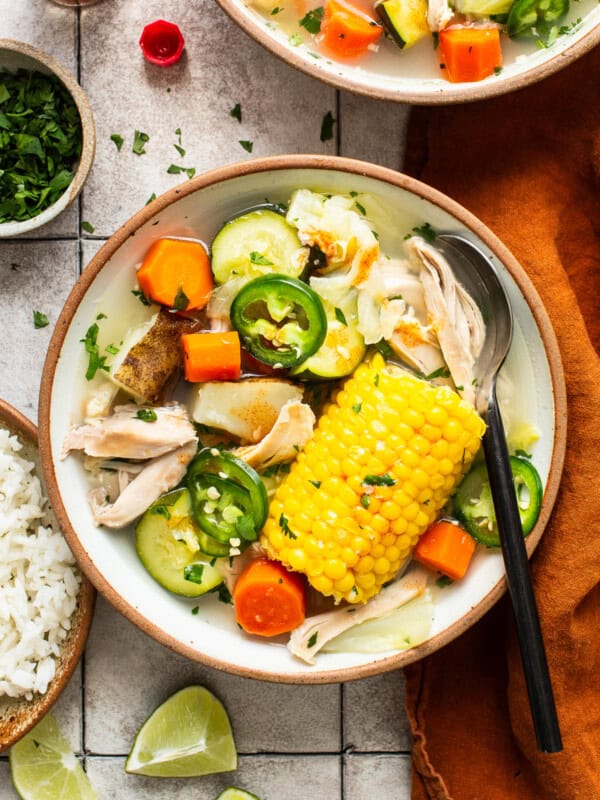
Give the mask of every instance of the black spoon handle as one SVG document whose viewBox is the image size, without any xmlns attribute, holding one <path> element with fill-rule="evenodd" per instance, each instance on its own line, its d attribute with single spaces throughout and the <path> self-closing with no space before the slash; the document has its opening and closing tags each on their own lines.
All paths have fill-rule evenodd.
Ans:
<svg viewBox="0 0 600 800">
<path fill-rule="evenodd" d="M 537 609 L 530 578 L 528 562 L 503 426 L 497 402 L 494 384 L 491 392 L 486 420 L 488 427 L 483 438 L 484 449 L 506 572 L 508 588 L 510 593 L 535 732 L 539 749 L 543 752 L 557 752 L 562 750 L 562 742 Z"/>
</svg>

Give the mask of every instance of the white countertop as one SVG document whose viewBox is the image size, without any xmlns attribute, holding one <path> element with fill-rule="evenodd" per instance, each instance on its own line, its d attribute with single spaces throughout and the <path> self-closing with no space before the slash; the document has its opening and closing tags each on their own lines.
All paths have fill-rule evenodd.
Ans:
<svg viewBox="0 0 600 800">
<path fill-rule="evenodd" d="M 257 156 L 305 152 L 348 155 L 398 169 L 401 165 L 408 107 L 376 102 L 337 91 L 289 68 L 238 30 L 213 0 L 105 0 L 83 12 L 61 7 L 46 0 L 0 0 L 0 36 L 26 41 L 49 52 L 78 77 L 94 109 L 98 149 L 93 169 L 80 199 L 57 220 L 26 238 L 0 241 L 0 395 L 35 421 L 40 377 L 53 324 L 80 271 L 109 236 L 151 196 L 174 186 L 182 177 L 166 173 L 170 163 L 181 163 L 200 171 Z M 175 654 L 148 638 L 99 597 L 85 656 L 54 711 L 63 731 L 83 761 L 100 798 L 124 800 L 213 800 L 226 785 L 238 785 L 267 800 L 407 800 L 410 796 L 410 736 L 404 708 L 404 682 L 400 672 L 343 685 L 285 687 L 236 677 L 208 669 Z M 238 772 L 194 779 L 164 781 L 126 775 L 122 767 L 137 729 L 157 705 L 178 689 L 195 682 L 206 685 L 222 699 L 230 715 L 240 759 Z M 165 70 L 146 65 L 137 44 L 143 25 L 161 17 L 178 23 L 186 39 L 186 56 L 177 66 Z M 0 798 L 15 799 L 5 755 L 0 757 Z M 321 120 L 329 110 L 337 120 L 332 141 L 320 142 Z M 135 128 L 151 136 L 142 157 L 130 152 Z M 32 319 L 33 309 L 47 314 L 51 326 L 36 331 Z M 179 126 L 186 155 L 182 161 L 173 146 Z M 238 101 L 243 109 L 241 125 L 228 113 Z M 126 141 L 120 153 L 109 137 L 116 132 Z M 253 141 L 252 156 L 240 146 L 239 140 Z M 94 226 L 93 235 L 81 231 L 82 220 Z"/>
</svg>

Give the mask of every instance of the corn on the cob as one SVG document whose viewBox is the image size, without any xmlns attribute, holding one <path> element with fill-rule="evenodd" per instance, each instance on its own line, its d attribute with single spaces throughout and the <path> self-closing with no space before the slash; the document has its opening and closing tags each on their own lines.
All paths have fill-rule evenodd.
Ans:
<svg viewBox="0 0 600 800">
<path fill-rule="evenodd" d="M 439 514 L 478 450 L 485 425 L 472 407 L 446 386 L 434 386 L 401 369 L 387 366 L 378 353 L 371 361 L 360 366 L 339 391 L 334 401 L 326 406 L 313 436 L 275 493 L 261 540 L 270 557 L 280 561 L 292 570 L 302 572 L 319 593 L 352 603 L 365 602 L 393 578 L 421 535 Z"/>
</svg>

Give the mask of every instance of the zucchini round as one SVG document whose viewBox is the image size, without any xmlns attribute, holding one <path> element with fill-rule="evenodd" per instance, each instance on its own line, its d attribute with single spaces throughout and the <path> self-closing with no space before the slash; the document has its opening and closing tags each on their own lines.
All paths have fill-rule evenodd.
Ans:
<svg viewBox="0 0 600 800">
<path fill-rule="evenodd" d="M 212 256 L 211 265 L 216 284 L 223 284 L 233 277 L 256 277 L 267 274 L 276 273 L 298 278 L 304 271 L 309 251 L 299 253 L 302 247 L 294 228 L 288 224 L 283 215 L 269 209 L 258 209 L 247 213 L 228 221 L 217 234 L 212 244 Z"/>
<path fill-rule="evenodd" d="M 209 558 L 200 551 L 200 544 L 205 538 L 210 546 L 210 537 L 203 535 L 193 520 L 190 494 L 187 489 L 180 489 L 169 493 L 160 498 L 149 507 L 136 526 L 136 549 L 141 562 L 152 577 L 162 586 L 173 593 L 187 597 L 197 597 L 210 591 L 223 582 L 223 577 L 219 570 L 209 563 Z M 213 549 L 219 546 L 219 542 L 212 542 Z M 228 553 L 229 548 L 224 546 Z"/>
</svg>

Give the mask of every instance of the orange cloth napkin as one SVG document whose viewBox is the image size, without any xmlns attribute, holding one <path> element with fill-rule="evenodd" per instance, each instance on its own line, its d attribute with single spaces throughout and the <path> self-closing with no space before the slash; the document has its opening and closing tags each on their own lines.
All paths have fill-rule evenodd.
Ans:
<svg viewBox="0 0 600 800">
<path fill-rule="evenodd" d="M 599 47 L 573 65 L 537 85 L 497 99 L 469 105 L 414 110 L 409 131 L 407 171 L 448 194 L 480 217 L 510 248 L 533 281 L 550 316 L 561 349 L 568 394 L 568 438 L 565 470 L 554 512 L 531 565 L 564 744 L 562 753 L 542 754 L 537 751 L 510 606 L 506 597 L 468 632 L 427 659 L 407 668 L 407 706 L 413 732 L 413 800 L 591 800 L 600 798 L 600 364 L 594 345 L 600 347 L 600 51 Z"/>
</svg>

